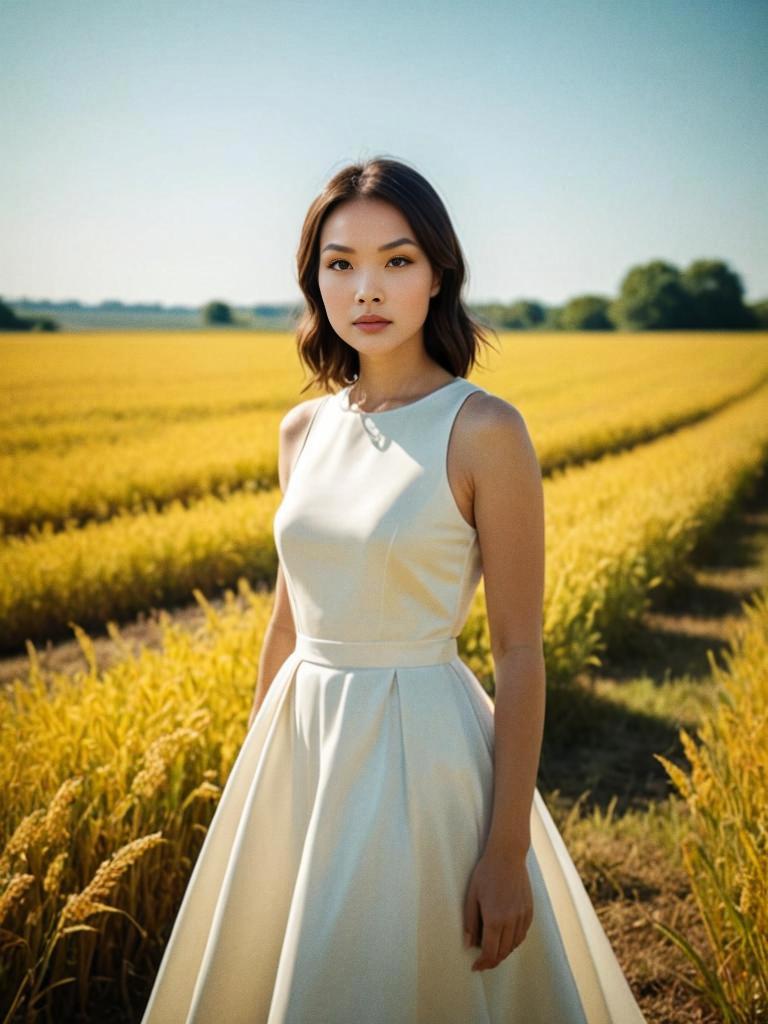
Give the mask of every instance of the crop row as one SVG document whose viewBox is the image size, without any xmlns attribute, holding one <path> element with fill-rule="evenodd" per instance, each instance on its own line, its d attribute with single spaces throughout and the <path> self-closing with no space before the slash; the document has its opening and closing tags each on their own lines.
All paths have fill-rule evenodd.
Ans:
<svg viewBox="0 0 768 1024">
<path fill-rule="evenodd" d="M 686 566 L 692 548 L 724 515 L 762 468 L 768 449 L 768 385 L 709 418 L 634 449 L 606 456 L 597 462 L 558 471 L 544 483 L 548 553 L 545 595 L 545 640 L 548 668 L 553 679 L 570 675 L 595 659 L 605 642 L 643 612 L 652 586 L 670 580 Z M 137 515 L 119 515 L 108 521 L 56 533 L 48 529 L 33 538 L 9 538 L 0 551 L 0 650 L 15 649 L 27 639 L 38 640 L 57 635 L 72 619 L 87 629 L 143 610 L 189 600 L 193 586 L 207 593 L 235 583 L 239 576 L 271 584 L 276 568 L 272 518 L 282 496 L 277 488 L 253 494 L 238 492 L 223 500 L 209 495 L 188 508 L 176 502 L 162 509 Z M 466 630 L 469 655 L 479 654 L 488 669 L 488 648 L 482 582 Z"/>
<path fill-rule="evenodd" d="M 126 973 L 150 979 L 203 837 L 243 739 L 273 595 L 256 592 L 240 577 L 244 609 L 230 591 L 220 612 L 194 591 L 207 616 L 193 632 L 163 616 L 161 649 L 132 653 L 126 644 L 122 660 L 101 671 L 91 638 L 75 627 L 88 668 L 75 674 L 43 672 L 31 647 L 30 671 L 0 698 L 0 922 L 7 937 L 0 1012 L 47 1004 L 54 1017 L 71 1012 L 73 987 L 84 993 L 96 977 L 121 981 Z M 680 570 L 693 546 L 762 467 L 768 441 L 768 388 L 705 420 L 632 451 L 558 473 L 545 483 L 549 546 L 545 639 L 550 669 L 575 669 L 609 641 L 642 609 L 650 587 Z M 698 827 L 704 856 L 697 862 L 695 841 L 689 854 L 722 940 L 722 970 L 732 1007 L 740 997 L 748 1013 L 759 998 L 752 940 L 764 934 L 764 843 L 765 771 L 754 750 L 765 750 L 765 618 L 761 637 L 738 666 L 741 690 L 705 738 L 714 754 L 701 752 L 694 801 L 708 800 Z M 106 589 L 145 592 L 149 583 L 143 573 L 152 544 L 164 545 L 166 560 L 153 565 L 151 579 L 160 595 L 174 570 L 190 569 L 185 588 L 204 573 L 264 576 L 273 570 L 270 523 L 278 492 L 202 500 L 193 510 L 171 509 L 141 517 L 125 517 L 75 533 L 92 539 L 78 564 L 67 560 L 62 581 L 80 564 L 82 608 L 100 590 L 98 552 L 120 551 Z M 462 656 L 484 674 L 491 668 L 480 592 L 460 642 Z M 76 602 L 78 591 L 64 588 L 61 607 Z M 226 545 L 231 562 L 216 566 L 215 557 Z M 67 539 L 63 534 L 37 543 L 56 545 Z M 118 627 L 109 625 L 114 640 L 123 643 Z M 78 944 L 82 937 L 97 940 L 90 948 Z M 204 538 L 193 530 L 205 523 Z"/>
<path fill-rule="evenodd" d="M 117 392 L 111 414 L 95 405 L 82 410 L 81 418 L 56 414 L 41 422 L 19 421 L 0 430 L 0 535 L 33 533 L 48 522 L 57 530 L 93 519 L 103 521 L 123 511 L 137 512 L 177 500 L 186 503 L 209 494 L 222 496 L 237 490 L 254 490 L 276 486 L 278 423 L 287 406 L 296 400 L 296 388 L 271 391 L 273 381 L 267 378 L 252 386 L 251 402 L 238 411 L 241 383 L 228 411 L 215 404 L 206 408 L 203 388 L 199 404 L 181 408 L 158 391 L 156 401 L 169 400 L 162 414 L 130 414 L 121 407 Z M 589 341 L 579 341 L 580 364 L 557 357 L 545 376 L 540 366 L 542 352 L 530 350 L 505 358 L 505 367 L 483 385 L 514 402 L 526 418 L 545 476 L 558 467 L 599 458 L 606 453 L 641 443 L 703 417 L 748 394 L 768 377 L 768 349 L 748 338 L 747 345 L 721 341 L 707 345 L 698 339 L 695 374 L 687 368 L 695 353 L 682 338 L 666 346 L 670 350 L 663 360 L 654 359 L 658 345 L 647 341 L 637 349 L 619 344 L 595 346 L 590 359 Z M 519 377 L 513 381 L 508 365 L 519 362 Z M 80 407 L 73 398 L 70 414 Z"/>
</svg>

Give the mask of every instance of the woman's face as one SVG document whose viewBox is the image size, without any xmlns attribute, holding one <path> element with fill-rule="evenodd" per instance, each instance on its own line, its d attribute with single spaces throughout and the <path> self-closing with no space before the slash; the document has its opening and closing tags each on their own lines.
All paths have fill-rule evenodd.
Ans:
<svg viewBox="0 0 768 1024">
<path fill-rule="evenodd" d="M 341 203 L 328 215 L 320 232 L 318 283 L 328 319 L 335 332 L 346 342 L 362 354 L 385 354 L 407 342 L 423 344 L 422 328 L 428 312 L 430 298 L 439 291 L 439 276 L 434 273 L 408 222 L 398 208 L 380 199 L 357 198 Z M 391 322 L 383 328 L 369 333 L 355 325 L 354 320 L 368 314 L 382 317 Z"/>
</svg>

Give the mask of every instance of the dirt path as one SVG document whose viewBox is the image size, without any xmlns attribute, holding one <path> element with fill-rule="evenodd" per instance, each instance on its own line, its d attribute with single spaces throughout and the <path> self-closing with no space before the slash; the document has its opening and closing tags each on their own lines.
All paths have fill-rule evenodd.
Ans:
<svg viewBox="0 0 768 1024">
<path fill-rule="evenodd" d="M 72 640 L 51 642 L 36 647 L 38 658 L 42 667 L 47 670 L 71 674 L 88 666 L 74 634 Z M 159 648 L 161 643 L 160 611 L 151 611 L 119 625 L 120 633 L 133 652 L 138 654 L 140 647 Z M 104 629 L 88 629 L 87 633 L 92 639 L 96 658 L 100 669 L 104 669 L 125 655 Z M 26 653 L 0 656 L 0 688 L 7 685 L 16 678 L 26 678 L 30 661 Z M 204 610 L 195 602 L 186 605 L 168 608 L 163 610 L 177 626 L 193 631 L 205 620 Z M 209 604 L 218 610 L 224 607 L 224 597 L 209 598 Z M 263 588 L 253 583 L 251 588 L 256 592 Z"/>
</svg>

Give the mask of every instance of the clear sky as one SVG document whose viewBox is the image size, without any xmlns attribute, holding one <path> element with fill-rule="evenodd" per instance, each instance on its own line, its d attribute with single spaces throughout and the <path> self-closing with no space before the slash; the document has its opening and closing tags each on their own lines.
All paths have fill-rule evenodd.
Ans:
<svg viewBox="0 0 768 1024">
<path fill-rule="evenodd" d="M 661 257 L 683 268 L 694 258 L 723 258 L 741 276 L 749 302 L 768 295 L 768 6 L 767 0 L 506 0 L 333 0 L 250 0 L 0 0 L 0 296 L 200 304 L 214 297 L 238 304 L 300 301 L 294 256 L 307 206 L 334 172 L 355 159 L 381 154 L 408 160 L 433 183 L 448 207 L 469 265 L 468 301 L 534 299 L 557 304 L 584 292 L 614 295 L 629 266 Z"/>
</svg>

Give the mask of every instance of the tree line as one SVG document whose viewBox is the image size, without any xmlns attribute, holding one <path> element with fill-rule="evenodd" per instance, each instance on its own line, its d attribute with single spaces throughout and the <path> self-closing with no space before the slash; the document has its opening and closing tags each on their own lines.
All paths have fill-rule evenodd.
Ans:
<svg viewBox="0 0 768 1024">
<path fill-rule="evenodd" d="M 36 316 L 30 317 L 18 316 L 13 309 L 0 299 L 0 331 L 54 331 L 60 329 L 58 324 L 51 316 Z"/>
<path fill-rule="evenodd" d="M 740 276 L 722 260 L 698 259 L 682 270 L 667 261 L 657 259 L 628 269 L 615 296 L 588 294 L 574 296 L 562 305 L 551 305 L 532 299 L 519 299 L 507 304 L 498 302 L 467 305 L 477 317 L 496 329 L 507 330 L 585 331 L 590 330 L 648 331 L 653 330 L 735 330 L 768 329 L 768 297 L 750 305 L 744 301 L 744 289 Z M 60 329 L 58 323 L 50 316 L 21 317 L 0 298 L 0 331 L 47 331 Z M 251 327 L 226 301 L 215 298 L 200 308 L 199 316 L 202 326 Z M 302 311 L 301 306 L 270 307 L 256 306 L 253 314 L 263 315 L 265 310 L 289 327 L 297 321 Z"/>
<path fill-rule="evenodd" d="M 489 304 L 472 307 L 494 326 L 509 330 L 513 329 L 642 331 L 683 329 L 696 330 L 768 329 L 768 297 L 751 305 L 744 302 L 744 289 L 739 275 L 720 260 L 698 259 L 682 271 L 668 261 L 656 260 L 630 268 L 621 282 L 618 295 L 614 297 L 591 294 L 575 296 L 561 306 L 549 306 L 533 300 L 519 300 L 508 305 Z"/>
<path fill-rule="evenodd" d="M 768 328 L 768 298 L 751 305 L 745 303 L 743 285 L 739 275 L 722 260 L 698 259 L 682 271 L 668 261 L 656 260 L 633 267 L 625 274 L 616 297 L 592 294 L 575 296 L 560 307 L 532 300 L 521 299 L 508 304 L 496 303 L 470 304 L 470 309 L 493 327 L 505 330 L 606 330 L 637 331 L 683 329 L 694 330 L 736 330 Z M 230 307 L 224 302 L 215 300 L 202 309 L 206 325 L 235 324 Z"/>
</svg>

